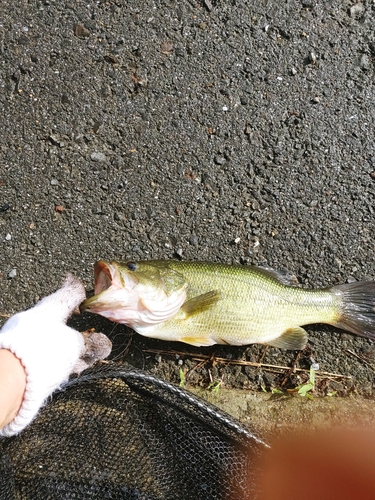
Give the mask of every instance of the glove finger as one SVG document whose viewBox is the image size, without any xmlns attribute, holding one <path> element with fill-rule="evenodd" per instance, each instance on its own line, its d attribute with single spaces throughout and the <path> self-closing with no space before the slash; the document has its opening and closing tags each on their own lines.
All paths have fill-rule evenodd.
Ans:
<svg viewBox="0 0 375 500">
<path fill-rule="evenodd" d="M 79 373 L 90 366 L 98 360 L 102 360 L 108 357 L 111 352 L 112 348 L 112 343 L 107 336 L 101 333 L 97 332 L 84 332 L 83 334 L 85 346 L 82 354 L 80 358 L 73 369 L 72 373 Z"/>
</svg>

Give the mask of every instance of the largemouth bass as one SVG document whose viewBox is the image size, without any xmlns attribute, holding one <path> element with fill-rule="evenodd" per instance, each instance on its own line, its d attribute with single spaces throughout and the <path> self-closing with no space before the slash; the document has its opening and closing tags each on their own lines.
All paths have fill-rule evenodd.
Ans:
<svg viewBox="0 0 375 500">
<path fill-rule="evenodd" d="M 307 342 L 307 332 L 300 326 L 315 323 L 325 323 L 364 337 L 375 339 L 375 281 L 364 281 L 339 285 L 328 289 L 308 290 L 288 285 L 282 273 L 257 267 L 228 265 L 213 263 L 152 260 L 126 263 L 98 261 L 95 265 L 95 295 L 82 303 L 81 310 L 99 314 L 113 321 L 127 325 L 142 335 L 164 340 L 178 341 L 197 346 L 207 346 L 215 344 L 241 345 L 259 343 L 286 349 L 303 349 Z"/>
</svg>

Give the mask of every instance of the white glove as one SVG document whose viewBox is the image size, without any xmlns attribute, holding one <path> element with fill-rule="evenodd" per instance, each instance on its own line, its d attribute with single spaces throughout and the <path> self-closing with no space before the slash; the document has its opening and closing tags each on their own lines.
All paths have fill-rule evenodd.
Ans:
<svg viewBox="0 0 375 500">
<path fill-rule="evenodd" d="M 0 348 L 8 349 L 21 361 L 26 373 L 26 387 L 22 404 L 18 413 L 14 420 L 0 430 L 0 436 L 10 436 L 18 433 L 26 427 L 34 418 L 48 396 L 64 382 L 68 379 L 70 373 L 80 371 L 88 366 L 98 359 L 103 359 L 110 353 L 111 343 L 103 334 L 93 333 L 85 337 L 80 333 L 64 324 L 68 318 L 85 298 L 85 290 L 83 284 L 72 275 L 68 275 L 62 287 L 54 293 L 44 298 L 32 308 L 11 317 L 4 325 L 0 332 Z"/>
</svg>

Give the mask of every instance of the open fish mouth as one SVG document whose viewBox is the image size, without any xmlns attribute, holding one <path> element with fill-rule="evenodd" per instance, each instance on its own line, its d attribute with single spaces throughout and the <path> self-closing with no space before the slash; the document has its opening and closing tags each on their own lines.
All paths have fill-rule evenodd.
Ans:
<svg viewBox="0 0 375 500">
<path fill-rule="evenodd" d="M 115 285 L 117 289 L 123 286 L 122 280 L 118 268 L 104 261 L 96 261 L 94 268 L 94 273 L 95 285 L 94 294 L 97 295 L 104 291 L 108 289 L 113 285 Z"/>
<path fill-rule="evenodd" d="M 94 292 L 94 296 L 85 300 L 80 306 L 80 311 L 83 312 L 88 310 L 91 311 L 103 307 L 103 299 L 105 299 L 103 292 L 120 290 L 124 288 L 124 282 L 118 267 L 111 264 L 105 261 L 96 261 L 94 268 L 95 283 Z"/>
</svg>

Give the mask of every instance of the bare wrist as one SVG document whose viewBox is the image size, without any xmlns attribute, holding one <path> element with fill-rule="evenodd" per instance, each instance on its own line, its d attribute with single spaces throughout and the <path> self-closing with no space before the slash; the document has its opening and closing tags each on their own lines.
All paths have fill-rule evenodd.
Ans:
<svg viewBox="0 0 375 500">
<path fill-rule="evenodd" d="M 26 374 L 23 366 L 19 359 L 10 351 L 6 349 L 0 349 L 0 428 L 1 428 L 11 422 L 17 414 L 21 406 L 26 385 Z"/>
</svg>

